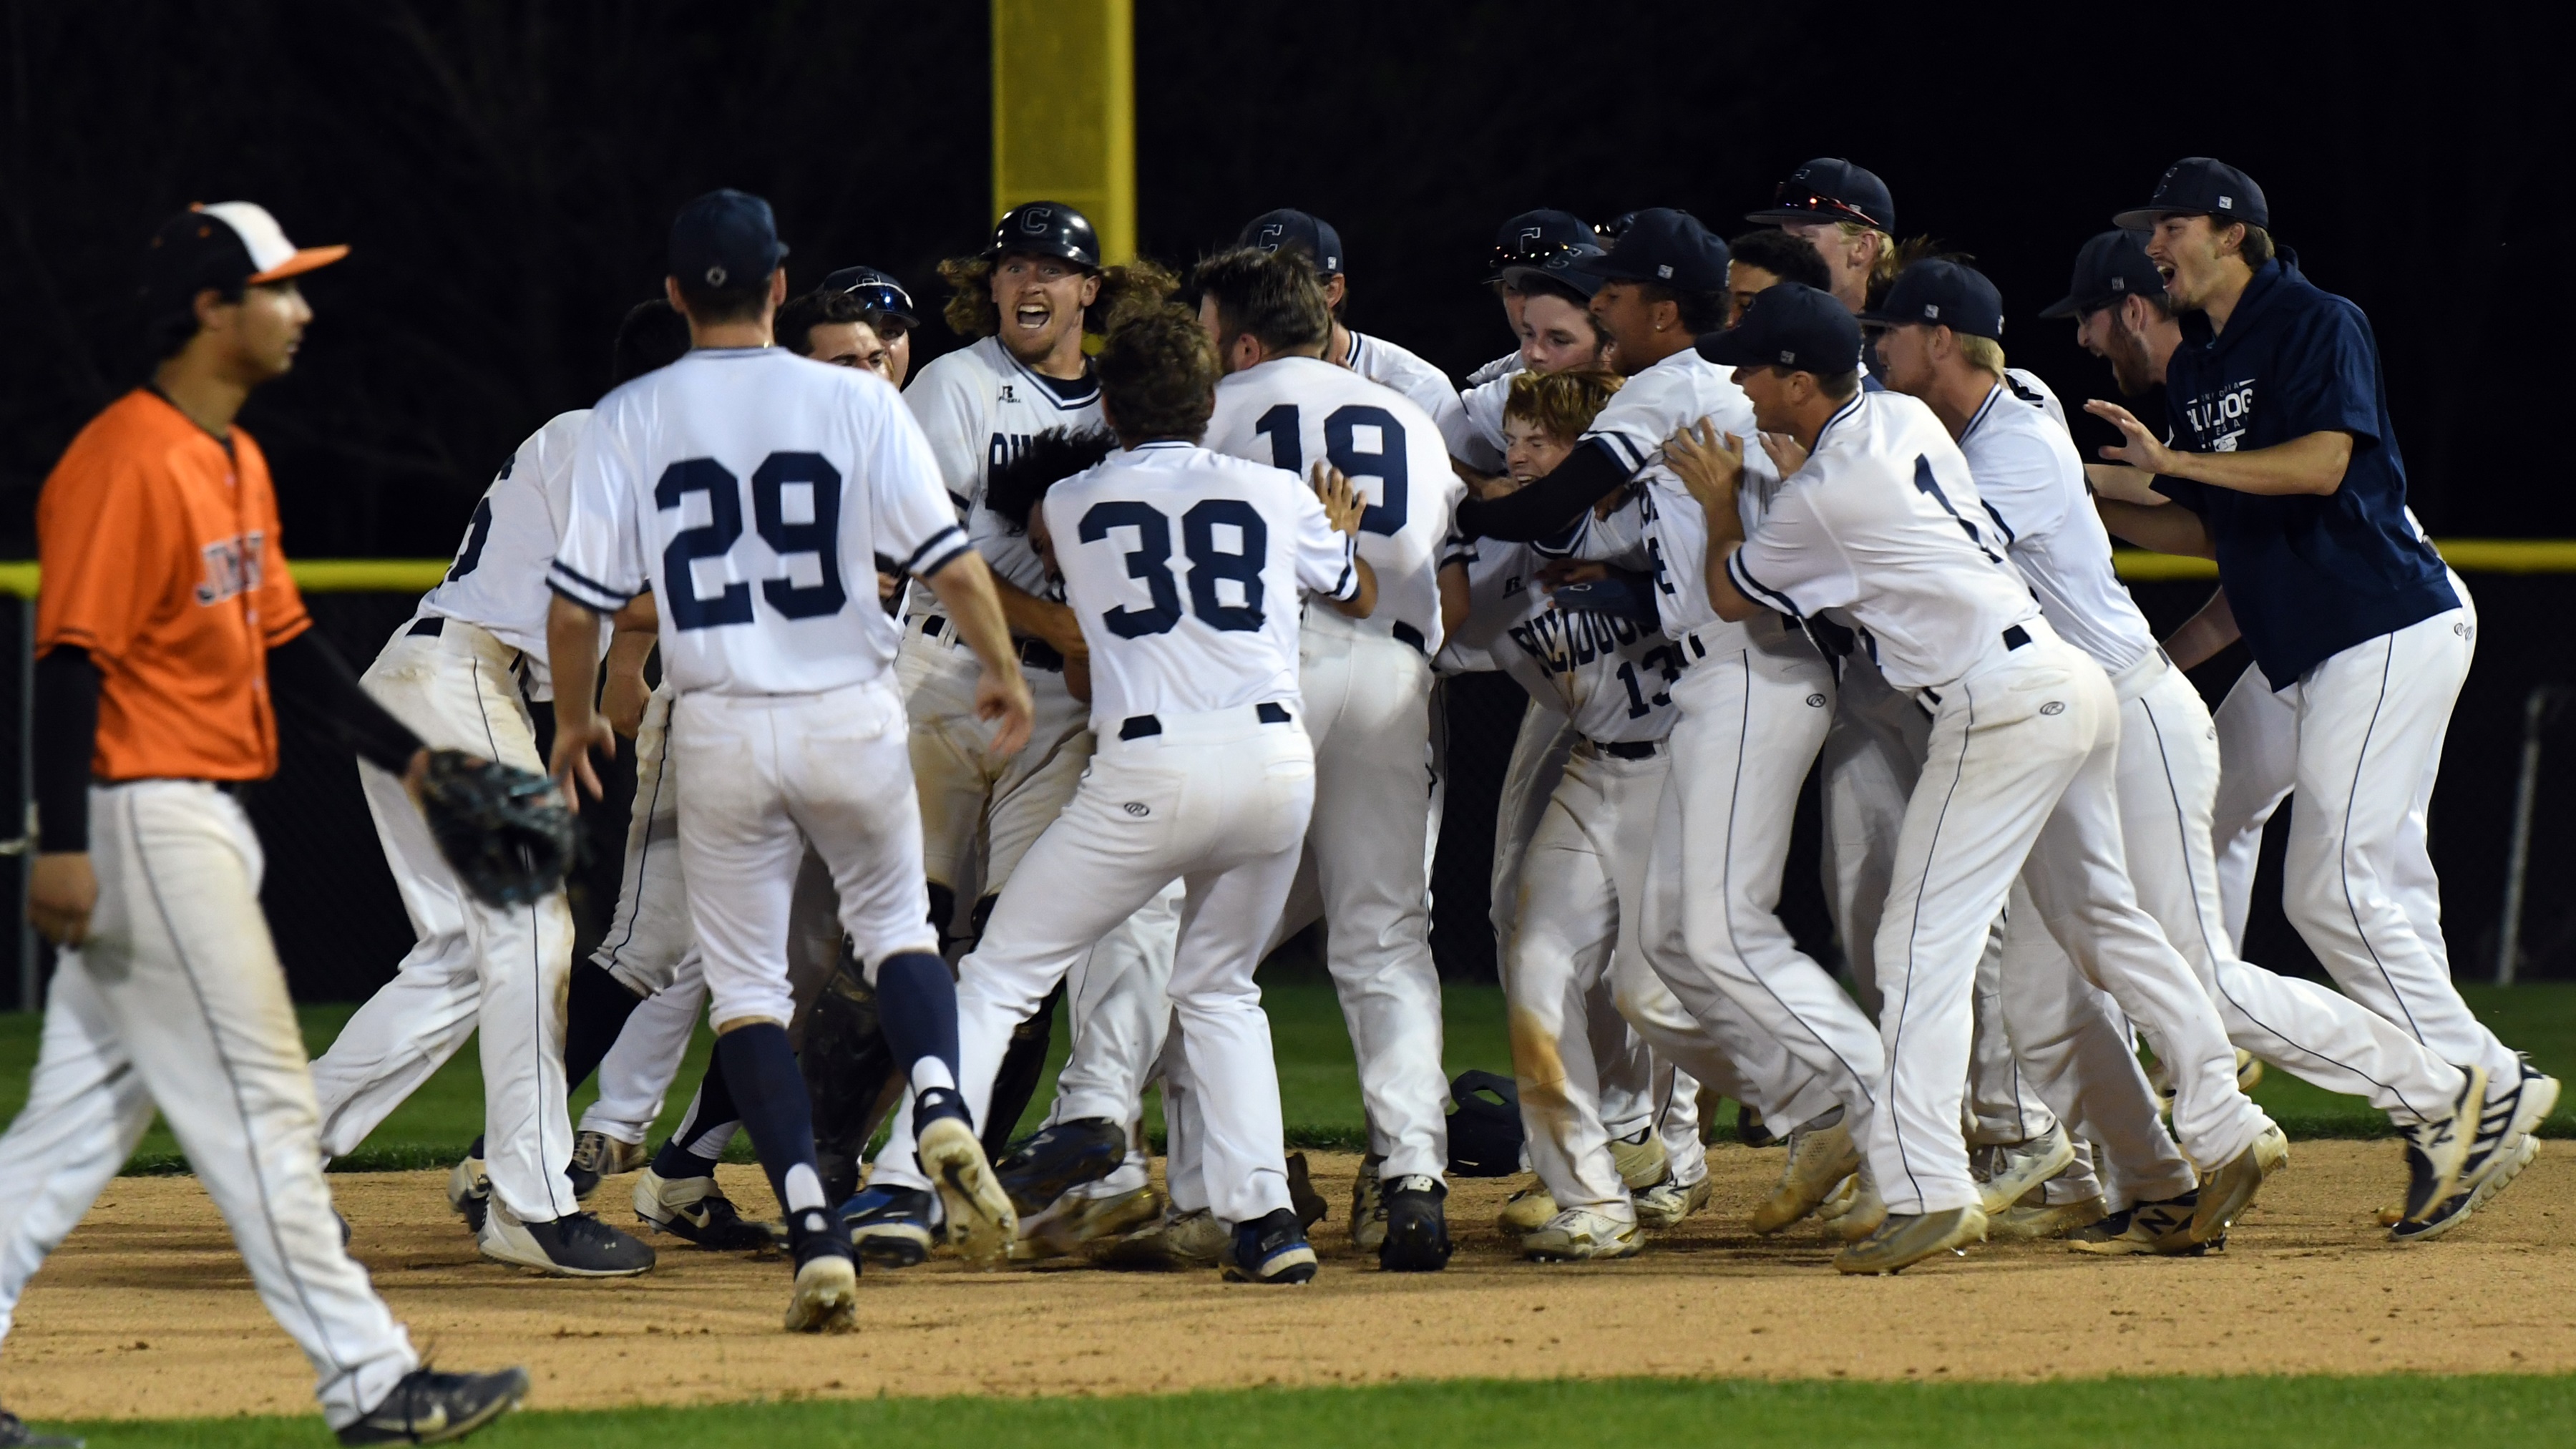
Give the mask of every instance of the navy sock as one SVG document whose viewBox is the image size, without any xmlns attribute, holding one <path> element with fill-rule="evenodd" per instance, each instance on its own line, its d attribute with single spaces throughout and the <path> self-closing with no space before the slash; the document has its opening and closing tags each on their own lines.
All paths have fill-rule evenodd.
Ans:
<svg viewBox="0 0 2576 1449">
<path fill-rule="evenodd" d="M 880 1027 L 893 1055 L 895 1068 L 917 1091 L 923 1086 L 916 1066 L 927 1058 L 940 1064 L 947 1080 L 939 1085 L 963 1088 L 958 1080 L 959 1038 L 954 980 L 942 958 L 926 952 L 905 952 L 886 957 L 877 970 L 876 981 Z"/>
<path fill-rule="evenodd" d="M 576 962 L 570 974 L 565 1051 L 566 1090 L 576 1089 L 594 1074 L 641 999 L 616 978 L 590 961 Z"/>
<path fill-rule="evenodd" d="M 743 1120 L 796 1240 L 827 1232 L 833 1216 L 826 1211 L 812 1130 L 810 1100 L 783 1025 L 759 1021 L 724 1032 L 715 1045 Z"/>
<path fill-rule="evenodd" d="M 671 1139 L 654 1155 L 653 1170 L 663 1178 L 709 1176 L 741 1124 L 741 1115 L 729 1086 L 724 1053 L 718 1051 L 711 1058 L 699 1086 Z"/>
</svg>

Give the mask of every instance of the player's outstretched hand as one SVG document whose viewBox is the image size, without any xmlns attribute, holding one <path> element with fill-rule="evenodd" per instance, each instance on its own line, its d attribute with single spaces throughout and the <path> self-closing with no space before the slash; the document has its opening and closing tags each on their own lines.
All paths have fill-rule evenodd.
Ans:
<svg viewBox="0 0 2576 1449">
<path fill-rule="evenodd" d="M 1663 443 L 1664 460 L 1706 510 L 1732 512 L 1736 505 L 1736 495 L 1744 469 L 1744 441 L 1732 433 L 1719 435 L 1707 419 L 1680 428 Z"/>
<path fill-rule="evenodd" d="M 2142 469 L 2121 464 L 2090 463 L 2083 465 L 2087 481 L 2097 495 L 2103 498 L 2148 507 L 2167 505 L 2171 501 L 2152 487 L 2155 474 Z"/>
<path fill-rule="evenodd" d="M 1758 433 L 1759 442 L 1782 478 L 1786 478 L 1803 467 L 1809 456 L 1809 450 L 1790 435 L 1770 432 Z"/>
<path fill-rule="evenodd" d="M 1551 594 L 1564 587 L 1602 581 L 1611 575 L 1609 565 L 1599 562 L 1571 559 L 1554 559 L 1542 565 L 1537 576 L 1542 589 Z"/>
<path fill-rule="evenodd" d="M 1347 477 L 1326 463 L 1319 462 L 1313 466 L 1310 477 L 1313 488 L 1322 502 L 1330 522 L 1336 530 L 1352 536 L 1358 534 L 1365 509 L 1365 502 Z"/>
<path fill-rule="evenodd" d="M 974 708 L 978 719 L 998 723 L 988 754 L 997 758 L 1015 754 L 1026 745 L 1032 729 L 1033 696 L 1024 676 L 1015 667 L 1004 674 L 985 668 L 979 677 Z"/>
<path fill-rule="evenodd" d="M 1517 489 L 1512 477 L 1484 474 L 1453 457 L 1451 461 L 1452 471 L 1467 488 L 1471 497 L 1481 500 L 1490 500 L 1506 496 Z"/>
<path fill-rule="evenodd" d="M 605 792 L 589 755 L 594 746 L 612 759 L 616 755 L 616 738 L 608 719 L 594 712 L 578 720 L 567 718 L 568 712 L 559 709 L 556 735 L 550 762 L 550 773 L 561 785 L 565 800 L 576 812 L 583 790 L 592 798 L 602 798 Z"/>
<path fill-rule="evenodd" d="M 2084 404 L 2086 411 L 2111 423 L 2123 435 L 2121 444 L 2100 446 L 2097 450 L 2098 456 L 2107 461 L 2123 463 L 2151 474 L 2171 472 L 2172 454 L 2152 432 L 2130 412 L 2116 403 L 2095 399 Z"/>
</svg>

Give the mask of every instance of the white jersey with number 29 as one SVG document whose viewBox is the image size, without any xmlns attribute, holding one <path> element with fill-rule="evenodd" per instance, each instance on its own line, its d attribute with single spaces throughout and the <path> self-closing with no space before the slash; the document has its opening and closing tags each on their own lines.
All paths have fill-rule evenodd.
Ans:
<svg viewBox="0 0 2576 1449">
<path fill-rule="evenodd" d="M 1402 640 L 1429 656 L 1442 648 L 1436 570 L 1463 487 L 1449 465 L 1446 445 L 1431 418 L 1403 396 L 1353 372 L 1313 358 L 1283 356 L 1225 377 L 1217 385 L 1215 410 L 1205 434 L 1205 446 L 1217 452 L 1275 466 L 1303 477 L 1315 462 L 1326 461 L 1346 476 L 1367 503 L 1357 550 L 1376 572 L 1379 603 L 1368 620 L 1351 622 L 1362 629 Z"/>
<path fill-rule="evenodd" d="M 1309 485 L 1295 475 L 1174 440 L 1127 449 L 1051 487 L 1042 505 L 1068 604 L 1079 619 L 1091 659 L 1093 730 L 1112 733 L 1131 715 L 1197 713 L 1300 699 L 1300 605 L 1305 594 L 1348 600 L 1359 588 L 1351 539 L 1334 529 Z"/>
<path fill-rule="evenodd" d="M 776 348 L 697 350 L 612 392 L 598 403 L 575 457 L 570 518 L 548 579 L 555 591 L 597 610 L 615 610 L 649 587 L 657 597 L 664 673 L 676 691 L 742 695 L 818 693 L 870 680 L 884 671 L 899 642 L 897 625 L 877 606 L 872 558 L 881 552 L 918 577 L 934 573 L 968 548 L 922 430 L 891 385 L 869 372 L 814 362 Z"/>
</svg>

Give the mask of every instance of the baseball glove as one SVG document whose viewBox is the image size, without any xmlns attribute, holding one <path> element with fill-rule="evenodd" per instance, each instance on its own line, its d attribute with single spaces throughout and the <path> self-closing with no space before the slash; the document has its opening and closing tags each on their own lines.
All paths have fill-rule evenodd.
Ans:
<svg viewBox="0 0 2576 1449">
<path fill-rule="evenodd" d="M 576 848 L 574 819 L 555 782 L 548 777 L 451 750 L 432 750 L 420 794 L 420 804 L 442 854 L 474 896 L 493 906 L 514 906 L 537 900 L 559 888 Z"/>
</svg>

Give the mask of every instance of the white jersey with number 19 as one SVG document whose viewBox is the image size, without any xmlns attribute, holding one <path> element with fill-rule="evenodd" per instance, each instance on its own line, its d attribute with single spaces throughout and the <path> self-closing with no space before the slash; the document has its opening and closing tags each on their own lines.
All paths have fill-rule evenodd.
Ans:
<svg viewBox="0 0 2576 1449">
<path fill-rule="evenodd" d="M 676 691 L 741 695 L 818 693 L 873 679 L 894 657 L 899 631 L 876 604 L 872 559 L 881 552 L 918 577 L 935 572 L 968 548 L 922 430 L 893 387 L 873 374 L 762 349 L 699 349 L 608 394 L 595 409 L 575 456 L 570 516 L 548 580 L 557 592 L 597 610 L 615 610 L 649 587 L 657 597 L 665 675 Z"/>
<path fill-rule="evenodd" d="M 1303 477 L 1315 462 L 1326 461 L 1345 475 L 1367 503 L 1357 549 L 1377 573 L 1378 608 L 1354 627 L 1400 639 L 1428 656 L 1438 653 L 1442 644 L 1436 570 L 1463 487 L 1450 467 L 1438 426 L 1418 407 L 1388 387 L 1315 358 L 1281 357 L 1222 378 L 1204 443 L 1216 452 L 1275 466 Z"/>
<path fill-rule="evenodd" d="M 1079 618 L 1091 656 L 1093 729 L 1107 735 L 1131 716 L 1197 713 L 1300 699 L 1300 604 L 1305 594 L 1348 600 L 1359 588 L 1352 541 L 1332 527 L 1314 492 L 1293 473 L 1165 440 L 1121 452 L 1051 487 L 1042 507 L 1069 605 Z"/>
</svg>

